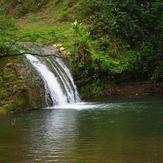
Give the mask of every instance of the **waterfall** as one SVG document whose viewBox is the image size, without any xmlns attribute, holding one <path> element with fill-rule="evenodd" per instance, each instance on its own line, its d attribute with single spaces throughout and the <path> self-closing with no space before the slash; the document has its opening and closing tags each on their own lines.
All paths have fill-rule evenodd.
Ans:
<svg viewBox="0 0 163 163">
<path fill-rule="evenodd" d="M 45 90 L 45 97 L 46 105 L 49 106 L 64 105 L 69 104 L 73 104 L 81 101 L 75 84 L 74 83 L 73 78 L 70 72 L 70 71 L 64 63 L 61 58 L 51 57 L 38 57 L 28 54 L 27 53 L 26 57 L 36 70 L 39 74 L 43 81 Z"/>
</svg>

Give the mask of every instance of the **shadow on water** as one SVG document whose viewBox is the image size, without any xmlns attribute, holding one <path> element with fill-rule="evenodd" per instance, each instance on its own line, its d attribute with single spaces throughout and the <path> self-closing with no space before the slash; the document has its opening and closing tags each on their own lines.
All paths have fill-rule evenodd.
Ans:
<svg viewBox="0 0 163 163">
<path fill-rule="evenodd" d="M 106 101 L 94 103 L 81 103 L 77 105 L 68 105 L 57 108 L 42 109 L 37 111 L 19 114 L 4 120 L 0 124 L 0 162 L 10 162 L 14 163 L 21 162 L 29 163 L 34 162 L 44 163 L 48 162 L 71 163 L 137 163 L 162 163 L 163 161 L 163 112 L 163 102 L 161 98 L 148 98 L 150 99 L 134 100 L 129 100 L 109 101 L 109 103 Z M 12 127 L 10 121 L 16 118 L 16 128 Z"/>
</svg>

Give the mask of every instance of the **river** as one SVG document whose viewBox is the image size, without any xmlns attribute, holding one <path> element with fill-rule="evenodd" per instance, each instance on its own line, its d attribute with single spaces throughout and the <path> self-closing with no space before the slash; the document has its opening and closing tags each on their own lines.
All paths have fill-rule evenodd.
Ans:
<svg viewBox="0 0 163 163">
<path fill-rule="evenodd" d="M 148 97 L 150 98 L 132 99 L 127 99 L 103 100 L 99 102 L 81 104 L 81 106 L 71 106 L 60 108 L 56 108 L 42 109 L 25 113 L 21 113 L 0 119 L 0 163 L 70 163 L 163 163 L 163 102 L 162 97 Z M 12 126 L 13 121 L 15 121 L 15 127 Z"/>
</svg>

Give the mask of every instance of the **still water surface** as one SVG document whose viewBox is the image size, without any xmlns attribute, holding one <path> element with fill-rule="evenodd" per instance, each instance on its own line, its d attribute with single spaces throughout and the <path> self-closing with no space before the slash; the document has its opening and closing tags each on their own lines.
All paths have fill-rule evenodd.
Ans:
<svg viewBox="0 0 163 163">
<path fill-rule="evenodd" d="M 99 103 L 87 104 L 83 104 L 76 106 L 70 106 L 61 108 L 43 109 L 26 113 L 23 113 L 8 117 L 0 120 L 0 163 L 163 163 L 163 102 L 162 98 L 147 98 L 149 99 L 126 100 L 104 101 Z M 16 128 L 11 127 L 11 122 L 16 118 Z"/>
</svg>

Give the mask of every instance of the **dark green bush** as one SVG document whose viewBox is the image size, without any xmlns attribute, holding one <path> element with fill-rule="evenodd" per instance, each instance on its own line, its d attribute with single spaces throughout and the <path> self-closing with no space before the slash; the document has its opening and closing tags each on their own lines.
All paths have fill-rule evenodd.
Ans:
<svg viewBox="0 0 163 163">
<path fill-rule="evenodd" d="M 162 65 L 163 61 L 162 48 L 162 13 L 163 3 L 159 0 L 146 0 L 142 1 L 134 0 L 128 1 L 130 0 L 83 0 L 81 3 L 84 9 L 82 14 L 87 20 L 87 24 L 89 24 L 91 34 L 93 38 L 97 41 L 99 45 L 99 49 L 113 58 L 118 58 L 126 53 L 127 62 L 130 61 L 128 68 L 127 67 L 128 72 L 134 73 L 138 76 L 142 77 L 145 79 L 149 79 L 151 78 L 155 80 L 160 79 L 163 72 Z M 122 69 L 126 71 L 125 67 Z"/>
</svg>

